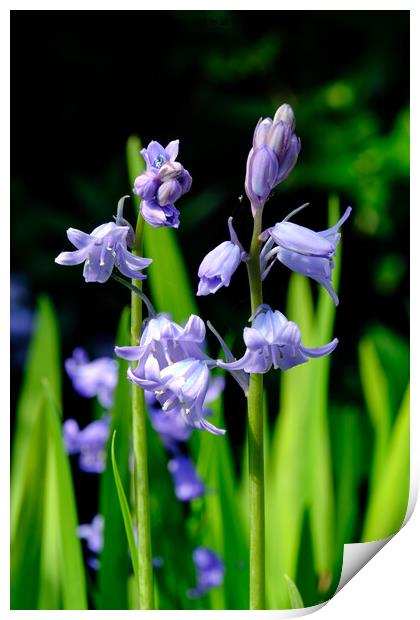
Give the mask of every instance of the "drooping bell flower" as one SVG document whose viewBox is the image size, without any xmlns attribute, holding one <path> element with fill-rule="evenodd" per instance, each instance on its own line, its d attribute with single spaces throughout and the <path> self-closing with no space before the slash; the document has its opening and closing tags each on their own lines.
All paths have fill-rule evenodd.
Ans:
<svg viewBox="0 0 420 620">
<path fill-rule="evenodd" d="M 133 192 L 142 198 L 140 210 L 144 219 L 153 227 L 172 227 L 177 228 L 179 224 L 179 212 L 174 203 L 184 194 L 190 190 L 192 179 L 189 173 L 176 159 L 178 154 L 179 140 L 173 140 L 165 148 L 156 141 L 151 141 L 146 149 L 142 149 L 141 154 L 146 162 L 147 170 L 135 179 Z"/>
<path fill-rule="evenodd" d="M 191 315 L 183 327 L 172 320 L 165 313 L 161 313 L 146 322 L 142 332 L 139 345 L 135 346 L 116 347 L 115 351 L 118 356 L 129 361 L 138 361 L 136 369 L 129 369 L 129 375 L 133 374 L 131 378 L 134 382 L 137 376 L 140 380 L 144 375 L 146 362 L 151 356 L 156 360 L 160 369 L 175 362 L 180 361 L 188 357 L 203 359 L 207 358 L 203 350 L 206 330 L 204 323 L 201 318 L 196 315 Z"/>
<path fill-rule="evenodd" d="M 160 314 L 148 321 L 142 333 L 139 346 L 115 347 L 115 353 L 126 360 L 139 362 L 135 368 L 129 368 L 127 374 L 128 379 L 146 390 L 153 392 L 165 411 L 174 410 L 179 411 L 187 425 L 219 434 L 223 433 L 204 419 L 206 413 L 203 408 L 209 380 L 208 366 L 215 367 L 216 363 L 204 353 L 205 325 L 201 318 L 192 314 L 183 328 L 164 314 Z M 194 381 L 190 378 L 194 374 Z"/>
<path fill-rule="evenodd" d="M 101 357 L 94 360 L 90 361 L 86 351 L 83 348 L 79 347 L 73 351 L 72 357 L 65 360 L 65 369 L 72 382 L 73 387 L 78 394 L 88 398 L 97 397 L 101 405 L 106 408 L 112 407 L 114 391 L 117 383 L 118 376 L 118 366 L 117 361 L 109 357 Z"/>
<path fill-rule="evenodd" d="M 246 260 L 247 255 L 240 243 L 232 224 L 233 217 L 228 218 L 228 226 L 230 234 L 230 241 L 223 242 L 205 256 L 199 267 L 198 274 L 200 279 L 197 293 L 197 297 L 217 292 L 222 286 L 229 286 L 231 278 L 242 260 Z"/>
<path fill-rule="evenodd" d="M 95 282 L 104 283 L 109 279 L 115 266 L 125 276 L 132 279 L 144 279 L 148 277 L 140 271 L 152 263 L 152 259 L 145 258 L 134 255 L 126 248 L 134 244 L 134 231 L 127 221 L 122 218 L 122 198 L 119 203 L 116 222 L 108 222 L 97 227 L 89 234 L 73 228 L 67 229 L 67 236 L 69 240 L 77 249 L 76 251 L 62 252 L 56 257 L 55 262 L 61 265 L 76 265 L 84 263 L 83 275 L 86 282 Z"/>
<path fill-rule="evenodd" d="M 278 108 L 273 119 L 269 118 L 260 119 L 255 130 L 253 140 L 253 146 L 248 156 L 245 185 L 246 192 L 251 204 L 254 216 L 257 209 L 262 208 L 275 186 L 287 178 L 296 163 L 301 148 L 300 141 L 294 133 L 295 125 L 295 117 L 292 109 L 288 104 L 284 104 Z"/>
<path fill-rule="evenodd" d="M 203 596 L 210 590 L 219 586 L 223 583 L 225 571 L 225 566 L 222 560 L 216 553 L 205 547 L 197 547 L 193 553 L 193 561 L 196 568 L 197 578 L 197 582 L 196 586 L 188 591 L 188 596 L 191 598 L 197 598 Z"/>
<path fill-rule="evenodd" d="M 324 346 L 313 348 L 305 347 L 301 342 L 301 333 L 297 325 L 293 322 L 288 320 L 282 313 L 277 310 L 273 312 L 269 306 L 263 304 L 256 311 L 251 328 L 245 328 L 243 336 L 245 344 L 247 348 L 242 358 L 234 362 L 226 363 L 219 360 L 218 365 L 228 370 L 237 370 L 242 369 L 248 373 L 256 373 L 260 374 L 268 372 L 272 368 L 286 370 L 306 362 L 310 358 L 322 357 L 331 353 L 336 347 L 339 341 L 335 339 Z"/>
<path fill-rule="evenodd" d="M 264 278 L 271 267 L 272 263 L 268 265 L 270 259 L 277 259 L 287 267 L 296 272 L 312 278 L 324 287 L 328 292 L 336 305 L 338 305 L 338 298 L 332 286 L 332 270 L 334 266 L 333 256 L 335 256 L 337 245 L 342 235 L 338 231 L 351 214 L 351 207 L 348 207 L 343 215 L 335 225 L 324 231 L 317 232 L 291 222 L 286 219 L 263 233 L 260 238 L 268 241 L 262 251 L 263 261 L 262 269 Z"/>
<path fill-rule="evenodd" d="M 190 436 L 193 428 L 184 421 L 184 417 L 181 412 L 181 406 L 167 411 L 163 411 L 161 405 L 153 392 L 145 391 L 145 397 L 152 425 L 154 429 L 159 435 L 165 447 L 173 453 L 177 453 L 179 443 L 186 442 Z M 207 418 L 211 416 L 212 411 L 208 408 L 211 403 L 218 399 L 225 386 L 225 380 L 222 376 L 217 376 L 213 379 L 211 379 L 204 400 L 203 417 Z"/>
<path fill-rule="evenodd" d="M 199 477 L 191 460 L 187 456 L 180 454 L 176 454 L 168 463 L 168 468 L 173 478 L 176 497 L 181 501 L 191 501 L 194 499 L 201 497 L 205 494 L 205 487 L 203 482 Z"/>
</svg>

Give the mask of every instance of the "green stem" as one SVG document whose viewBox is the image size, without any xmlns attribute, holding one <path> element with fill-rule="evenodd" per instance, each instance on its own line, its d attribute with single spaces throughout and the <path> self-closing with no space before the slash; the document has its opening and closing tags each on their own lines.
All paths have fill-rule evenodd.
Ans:
<svg viewBox="0 0 420 620">
<path fill-rule="evenodd" d="M 138 555 L 139 577 L 138 589 L 139 593 L 139 607 L 143 610 L 154 610 L 154 599 L 150 521 L 148 475 L 147 445 L 146 434 L 146 412 L 143 390 L 133 383 L 132 392 L 132 421 L 134 464 L 135 512 L 138 537 L 137 551 Z M 142 299 L 132 291 L 131 298 L 131 342 L 132 346 L 138 346 L 142 323 Z M 136 239 L 133 254 L 142 255 L 143 247 L 144 221 L 139 213 L 136 228 Z M 142 280 L 133 280 L 135 287 L 142 288 Z"/>
<path fill-rule="evenodd" d="M 264 493 L 264 456 L 263 433 L 263 374 L 250 374 L 250 380 L 248 398 L 248 440 L 249 462 L 249 506 L 250 528 L 250 610 L 265 610 L 265 516 Z M 259 256 L 262 242 L 258 238 L 261 233 L 262 219 L 262 209 L 258 209 L 255 214 L 253 234 L 247 263 L 252 315 L 254 314 L 259 305 L 263 303 L 262 284 Z"/>
</svg>

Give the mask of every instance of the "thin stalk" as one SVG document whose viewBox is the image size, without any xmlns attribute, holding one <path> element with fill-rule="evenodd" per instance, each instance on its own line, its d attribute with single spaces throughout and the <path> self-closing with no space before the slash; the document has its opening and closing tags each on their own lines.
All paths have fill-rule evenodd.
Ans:
<svg viewBox="0 0 420 620">
<path fill-rule="evenodd" d="M 264 493 L 264 455 L 263 432 L 263 374 L 250 374 L 250 380 L 248 398 L 248 440 L 249 462 L 249 507 L 250 529 L 250 610 L 265 610 L 265 516 Z M 253 234 L 247 263 L 252 315 L 263 302 L 261 269 L 259 256 L 262 243 L 259 239 L 262 223 L 262 209 L 257 209 L 255 214 Z"/>
<path fill-rule="evenodd" d="M 150 524 L 148 473 L 147 446 L 146 433 L 146 413 L 143 389 L 132 383 L 132 425 L 134 461 L 135 512 L 138 537 L 137 551 L 138 555 L 139 577 L 138 589 L 139 593 L 139 607 L 143 610 L 154 610 L 154 597 Z M 131 343 L 134 347 L 139 344 L 143 316 L 142 309 L 142 299 L 132 290 L 131 297 Z M 136 228 L 136 240 L 132 252 L 137 255 L 142 255 L 143 249 L 144 221 L 139 213 Z M 142 280 L 133 280 L 133 285 L 142 290 Z"/>
</svg>

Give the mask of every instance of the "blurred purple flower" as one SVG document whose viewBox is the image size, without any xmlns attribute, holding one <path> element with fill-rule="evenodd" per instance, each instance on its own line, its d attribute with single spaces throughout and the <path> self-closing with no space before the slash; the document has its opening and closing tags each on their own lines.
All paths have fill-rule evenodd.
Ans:
<svg viewBox="0 0 420 620">
<path fill-rule="evenodd" d="M 95 555 L 87 558 L 86 563 L 92 569 L 96 571 L 100 568 L 100 562 L 96 555 L 101 553 L 103 546 L 104 518 L 99 514 L 95 516 L 90 524 L 83 524 L 77 527 L 77 533 L 78 537 L 86 541 L 88 550 L 95 554 Z"/>
<path fill-rule="evenodd" d="M 196 598 L 202 596 L 212 589 L 219 586 L 223 583 L 225 571 L 225 566 L 223 562 L 216 553 L 204 547 L 197 547 L 193 553 L 193 560 L 196 568 L 197 576 L 197 585 L 187 593 L 190 598 Z"/>
<path fill-rule="evenodd" d="M 105 467 L 105 447 L 109 434 L 110 420 L 108 415 L 104 415 L 100 420 L 96 420 L 88 425 L 81 431 L 76 420 L 72 419 L 66 420 L 63 425 L 63 438 L 65 448 L 68 454 L 79 454 L 79 468 L 86 473 L 100 473 L 104 471 Z"/>
<path fill-rule="evenodd" d="M 277 369 L 286 370 L 308 361 L 308 357 L 317 358 L 330 354 L 336 347 L 339 341 L 335 339 L 326 345 L 316 348 L 307 348 L 301 344 L 301 334 L 299 328 L 294 322 L 288 321 L 286 317 L 277 310 L 273 312 L 269 306 L 263 304 L 256 311 L 251 328 L 245 328 L 243 337 L 247 348 L 243 357 L 234 362 L 226 363 L 219 361 L 217 365 L 228 370 L 235 370 L 242 369 L 249 373 L 266 373 L 273 366 Z"/>
<path fill-rule="evenodd" d="M 145 172 L 135 179 L 133 192 L 142 198 L 140 208 L 143 217 L 152 227 L 172 227 L 177 228 L 179 224 L 179 213 L 174 204 L 182 195 L 189 191 L 192 181 L 190 174 L 176 159 L 178 154 L 179 140 L 174 140 L 168 144 L 166 148 L 155 141 L 150 142 L 147 149 L 142 149 L 141 153 L 146 163 L 147 168 Z"/>
<path fill-rule="evenodd" d="M 228 226 L 230 234 L 230 241 L 223 242 L 205 256 L 199 267 L 198 274 L 200 279 L 197 294 L 199 296 L 207 295 L 215 292 L 223 286 L 229 286 L 231 278 L 242 260 L 246 260 L 247 255 L 239 241 L 232 223 L 233 217 L 228 218 Z"/>
<path fill-rule="evenodd" d="M 14 363 L 19 366 L 23 366 L 25 359 L 27 346 L 34 327 L 35 318 L 33 310 L 28 307 L 28 290 L 24 276 L 15 274 L 11 276 L 10 285 L 10 329 L 11 351 L 11 356 Z"/>
<path fill-rule="evenodd" d="M 80 395 L 89 398 L 96 396 L 103 407 L 108 408 L 112 407 L 114 391 L 117 383 L 118 375 L 118 365 L 117 361 L 109 357 L 100 357 L 90 362 L 87 353 L 83 348 L 79 347 L 73 351 L 72 357 L 65 360 L 65 368 L 76 392 Z"/>
<path fill-rule="evenodd" d="M 86 282 L 95 282 L 104 283 L 109 279 L 115 265 L 123 276 L 134 279 L 144 279 L 148 277 L 139 272 L 150 264 L 153 260 L 133 255 L 126 247 L 131 247 L 134 242 L 134 230 L 122 216 L 123 198 L 119 202 L 116 222 L 109 222 L 101 225 L 88 234 L 76 229 L 68 228 L 67 233 L 68 239 L 78 250 L 70 252 L 63 252 L 55 259 L 56 263 L 63 265 L 76 265 L 84 263 L 83 275 Z"/>
<path fill-rule="evenodd" d="M 301 148 L 300 141 L 294 133 L 295 125 L 295 118 L 292 108 L 287 104 L 283 104 L 276 112 L 273 120 L 270 118 L 260 119 L 255 130 L 253 140 L 253 146 L 248 156 L 245 187 L 247 195 L 251 203 L 254 216 L 257 209 L 263 207 L 271 192 L 275 186 L 287 178 L 295 164 Z"/>
<path fill-rule="evenodd" d="M 332 270 L 334 266 L 333 256 L 336 252 L 336 248 L 341 236 L 338 230 L 348 218 L 352 212 L 349 206 L 338 222 L 332 227 L 324 231 L 316 232 L 288 221 L 289 216 L 283 221 L 277 224 L 263 233 L 260 238 L 264 240 L 268 240 L 261 253 L 263 277 L 264 279 L 276 258 L 293 271 L 310 277 L 322 285 L 328 292 L 336 305 L 338 305 L 338 298 L 332 287 Z"/>
<path fill-rule="evenodd" d="M 87 548 L 93 553 L 98 554 L 102 551 L 103 547 L 104 517 L 99 514 L 95 516 L 90 524 L 83 524 L 78 526 L 77 531 L 78 537 L 85 540 L 87 544 Z"/>
<path fill-rule="evenodd" d="M 197 474 L 194 465 L 190 459 L 186 455 L 176 454 L 168 463 L 168 468 L 174 480 L 175 492 L 177 499 L 181 501 L 189 501 L 201 497 L 205 494 L 205 488 L 204 484 Z"/>
</svg>

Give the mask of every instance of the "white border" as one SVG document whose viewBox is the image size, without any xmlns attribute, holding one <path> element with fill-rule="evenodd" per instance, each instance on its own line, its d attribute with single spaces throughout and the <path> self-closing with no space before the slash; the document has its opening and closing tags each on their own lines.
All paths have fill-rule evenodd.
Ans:
<svg viewBox="0 0 420 620">
<path fill-rule="evenodd" d="M 370 614 L 384 618 L 395 618 L 396 614 L 404 618 L 411 618 L 418 607 L 418 561 L 420 521 L 420 511 L 416 510 L 411 520 L 380 554 L 369 563 L 352 581 L 352 585 L 343 589 L 322 609 L 320 617 L 327 618 L 353 619 L 355 614 L 368 618 Z M 6 617 L 13 617 L 42 614 L 42 618 L 55 617 L 56 611 L 8 611 L 9 585 L 9 436 L 10 424 L 6 405 L 0 441 L 0 491 L 2 496 L 0 551 L 0 609 Z M 1 189 L 4 195 L 2 214 L 2 232 L 10 225 L 10 217 L 6 207 L 9 201 L 8 197 L 10 129 L 8 121 L 10 117 L 9 22 L 9 11 L 2 9 L 0 24 L 0 66 L 3 90 L 1 99 L 2 119 L 1 161 L 0 172 L 2 178 Z M 155 0 L 152 7 L 133 1 L 122 1 L 117 5 L 106 0 L 91 2 L 54 3 L 50 2 L 39 3 L 36 10 L 62 9 L 137 10 L 144 7 L 156 10 L 195 10 L 200 9 L 221 10 L 235 10 L 254 9 L 255 3 L 232 0 L 221 3 L 203 3 L 199 8 L 193 0 L 181 2 Z M 412 260 L 411 276 L 413 316 L 420 316 L 418 304 L 418 242 L 420 198 L 416 175 L 412 175 L 411 186 L 413 204 L 411 234 Z M 412 387 L 411 404 L 411 498 L 417 494 L 420 465 L 420 425 L 417 418 L 419 408 L 419 394 L 416 381 Z M 1 376 L 3 384 L 2 394 L 8 395 L 8 399 L 3 398 L 3 403 L 10 405 L 8 347 L 9 339 L 9 314 L 7 303 L 0 304 L 1 343 L 4 360 Z M 417 75 L 419 64 L 419 22 L 416 11 L 412 11 L 411 62 L 412 92 L 412 106 L 418 111 Z M 362 2 L 355 0 L 346 7 L 340 6 L 340 10 L 410 10 L 414 3 L 374 2 Z M 9 282 L 9 268 L 10 242 L 3 232 L 0 268 L 5 283 Z M 418 164 L 419 127 L 417 117 L 413 115 L 411 132 L 412 138 L 412 161 Z M 296 617 L 296 612 L 265 611 L 245 613 L 254 617 L 270 616 L 277 617 Z M 144 617 L 179 616 L 179 611 L 141 612 Z M 244 612 L 203 611 L 199 615 L 228 615 L 242 619 Z M 34 10 L 33 2 L 12 3 L 11 10 Z M 258 2 L 258 10 L 279 10 L 278 2 Z M 316 10 L 337 10 L 337 2 L 324 2 L 316 6 Z M 312 3 L 296 1 L 293 5 L 294 10 L 313 10 Z M 92 617 L 115 616 L 113 611 L 88 611 Z M 415 345 L 412 354 L 412 374 L 416 377 L 418 362 Z M 418 329 L 415 319 L 412 325 L 412 341 L 418 344 Z M 29 145 L 28 157 L 36 157 L 36 145 Z M 80 612 L 63 611 L 66 618 L 76 618 Z M 30 248 L 26 248 L 28 255 L 30 261 Z M 30 106 L 30 93 L 28 93 L 28 106 Z M 316 610 L 310 607 L 306 613 Z M 133 613 L 124 611 L 117 614 Z"/>
</svg>

